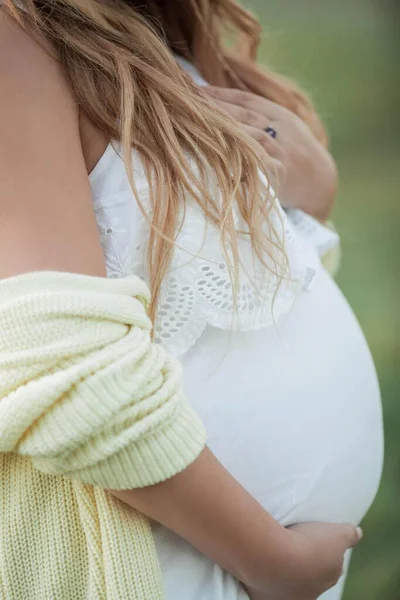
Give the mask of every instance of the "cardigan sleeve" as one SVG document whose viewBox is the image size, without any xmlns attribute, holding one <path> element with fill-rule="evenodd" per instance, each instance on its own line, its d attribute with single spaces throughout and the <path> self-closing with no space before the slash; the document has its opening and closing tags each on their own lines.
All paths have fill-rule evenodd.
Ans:
<svg viewBox="0 0 400 600">
<path fill-rule="evenodd" d="M 61 475 L 105 488 L 126 489 L 151 485 L 164 480 L 183 470 L 199 455 L 205 444 L 205 433 L 202 423 L 186 401 L 182 390 L 180 365 L 160 346 L 151 342 L 151 323 L 145 310 L 150 297 L 145 284 L 136 276 L 114 279 L 59 272 L 36 272 L 5 279 L 0 282 L 0 452 L 12 452 L 29 458 L 37 469 L 49 475 Z"/>
</svg>

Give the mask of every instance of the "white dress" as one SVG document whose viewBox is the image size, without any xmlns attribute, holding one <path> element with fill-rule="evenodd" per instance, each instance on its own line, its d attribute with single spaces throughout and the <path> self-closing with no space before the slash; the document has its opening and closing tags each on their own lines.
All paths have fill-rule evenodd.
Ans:
<svg viewBox="0 0 400 600">
<path fill-rule="evenodd" d="M 216 232 L 206 227 L 201 212 L 190 204 L 172 267 L 165 281 L 156 329 L 157 340 L 165 344 L 183 363 L 186 390 L 190 401 L 205 423 L 209 447 L 235 478 L 283 525 L 312 520 L 359 523 L 372 503 L 380 481 L 383 453 L 383 431 L 379 388 L 371 355 L 357 320 L 339 289 L 321 265 L 319 253 L 338 240 L 320 225 L 301 213 L 283 215 L 288 254 L 295 282 L 284 287 L 279 294 L 273 312 L 271 308 L 271 283 L 248 258 L 249 249 L 244 241 L 241 246 L 243 262 L 246 266 L 239 294 L 239 315 L 232 321 L 230 284 Z M 146 278 L 144 259 L 147 227 L 129 186 L 117 144 L 109 146 L 90 176 L 94 206 L 109 277 L 118 277 L 134 272 Z M 247 600 L 248 596 L 235 579 L 175 534 L 159 525 L 154 525 L 153 532 L 165 584 L 166 600 Z M 141 200 L 146 203 L 148 187 L 138 156 L 133 153 L 135 180 Z M 340 600 L 343 584 L 343 577 L 335 587 L 322 596 L 323 600 Z M 260 304 L 251 283 L 252 277 L 256 278 L 265 302 Z"/>
</svg>

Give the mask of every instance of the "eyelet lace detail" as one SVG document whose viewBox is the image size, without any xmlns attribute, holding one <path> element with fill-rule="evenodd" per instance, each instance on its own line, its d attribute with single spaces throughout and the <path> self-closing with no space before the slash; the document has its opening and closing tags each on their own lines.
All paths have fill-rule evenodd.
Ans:
<svg viewBox="0 0 400 600">
<path fill-rule="evenodd" d="M 177 237 L 173 256 L 169 270 L 163 281 L 154 329 L 155 341 L 164 344 L 174 356 L 182 355 L 197 341 L 207 325 L 230 330 L 249 331 L 274 324 L 289 311 L 305 280 L 306 266 L 302 260 L 296 236 L 276 199 L 274 226 L 284 241 L 290 269 L 290 276 L 277 288 L 278 280 L 272 271 L 272 260 L 270 272 L 253 254 L 250 243 L 244 235 L 239 241 L 240 265 L 235 305 L 229 266 L 222 249 L 219 230 L 205 218 L 201 208 L 194 202 L 187 202 L 184 222 Z M 146 220 L 142 217 L 140 240 L 136 239 L 132 249 L 132 263 L 131 270 L 148 280 L 144 260 L 149 230 Z"/>
<path fill-rule="evenodd" d="M 265 233 L 268 237 L 284 243 L 291 276 L 277 287 L 278 279 L 273 273 L 273 260 L 267 269 L 253 254 L 248 237 L 241 235 L 239 242 L 240 264 L 235 305 L 228 258 L 224 254 L 221 243 L 219 230 L 205 218 L 203 211 L 195 201 L 187 197 L 184 220 L 178 234 L 170 267 L 161 287 L 157 316 L 154 325 L 155 341 L 165 345 L 172 354 L 179 356 L 192 347 L 207 325 L 229 330 L 248 331 L 272 325 L 290 310 L 301 289 L 315 275 L 315 256 L 311 259 L 304 250 L 301 238 L 291 225 L 277 199 L 271 215 L 273 228 Z M 149 278 L 146 268 L 147 244 L 149 237 L 149 224 L 140 211 L 127 181 L 122 187 L 126 191 L 113 196 L 97 198 L 96 218 L 100 230 L 108 277 L 120 277 L 133 272 L 148 282 Z M 135 161 L 136 176 L 135 181 L 140 183 L 140 200 L 147 213 L 151 213 L 145 176 Z M 118 160 L 113 166 L 115 178 L 126 181 L 122 161 Z M 244 230 L 244 225 L 237 216 L 236 221 L 237 229 Z M 195 168 L 188 158 L 188 168 Z M 215 184 L 212 193 L 219 194 Z"/>
</svg>

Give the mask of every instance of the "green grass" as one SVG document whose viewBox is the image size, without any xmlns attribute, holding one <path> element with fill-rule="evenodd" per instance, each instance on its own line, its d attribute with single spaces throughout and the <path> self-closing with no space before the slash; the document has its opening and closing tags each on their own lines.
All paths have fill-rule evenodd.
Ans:
<svg viewBox="0 0 400 600">
<path fill-rule="evenodd" d="M 380 378 L 384 410 L 386 441 L 386 463 L 381 487 L 377 498 L 364 523 L 365 538 L 354 554 L 344 600 L 400 600 L 400 444 L 397 439 L 400 423 L 400 309 L 400 271 L 398 266 L 400 254 L 400 189 L 399 138 L 400 87 L 396 77 L 398 58 L 393 25 L 396 9 L 390 14 L 389 3 L 355 0 L 329 2 L 324 0 L 253 0 L 252 7 L 260 16 L 266 32 L 260 55 L 261 61 L 298 80 L 311 94 L 327 124 L 331 136 L 333 153 L 338 162 L 341 182 L 334 220 L 341 234 L 344 258 L 338 281 L 361 323 L 371 348 Z"/>
</svg>

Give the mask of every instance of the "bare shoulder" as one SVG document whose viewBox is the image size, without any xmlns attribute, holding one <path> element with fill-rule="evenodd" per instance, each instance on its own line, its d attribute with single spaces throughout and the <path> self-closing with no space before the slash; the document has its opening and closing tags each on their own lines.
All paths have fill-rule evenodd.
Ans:
<svg viewBox="0 0 400 600">
<path fill-rule="evenodd" d="M 68 118 L 70 123 L 74 122 L 76 129 L 78 122 L 78 113 L 77 108 L 68 85 L 64 78 L 60 64 L 51 54 L 51 50 L 44 40 L 40 44 L 25 31 L 0 7 L 0 73 L 2 84 L 0 91 L 0 98 L 3 107 L 7 103 L 7 109 L 16 113 L 23 107 L 28 119 L 31 112 L 47 109 L 51 107 L 53 101 L 57 100 L 61 103 L 57 111 L 50 112 Z"/>
<path fill-rule="evenodd" d="M 80 136 L 78 108 L 60 65 L 46 46 L 33 39 L 0 7 L 0 257 L 7 255 L 7 261 L 0 258 L 0 277 L 28 271 L 45 269 L 104 273 L 103 257 L 98 237 L 89 184 Z"/>
</svg>

